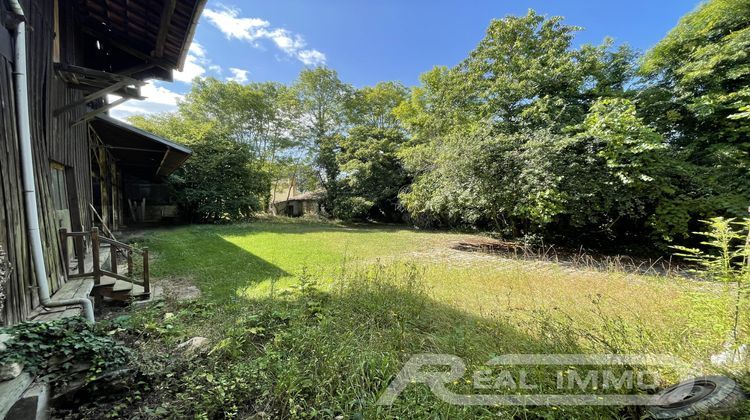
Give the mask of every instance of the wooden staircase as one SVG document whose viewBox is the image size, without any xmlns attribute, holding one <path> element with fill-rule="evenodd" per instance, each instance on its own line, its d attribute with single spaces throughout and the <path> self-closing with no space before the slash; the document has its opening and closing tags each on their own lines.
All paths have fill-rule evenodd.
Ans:
<svg viewBox="0 0 750 420">
<path fill-rule="evenodd" d="M 100 308 L 104 304 L 125 304 L 135 301 L 149 300 L 151 294 L 149 264 L 149 248 L 138 249 L 114 239 L 100 235 L 99 229 L 95 227 L 89 232 L 69 232 L 65 229 L 60 229 L 59 233 L 63 256 L 68 255 L 68 239 L 72 239 L 76 257 L 70 264 L 66 264 L 66 274 L 69 280 L 83 278 L 93 278 L 94 283 L 89 296 L 94 297 L 95 308 Z M 137 273 L 135 265 L 136 257 L 142 262 Z M 91 253 L 86 253 L 86 241 L 91 245 Z"/>
</svg>

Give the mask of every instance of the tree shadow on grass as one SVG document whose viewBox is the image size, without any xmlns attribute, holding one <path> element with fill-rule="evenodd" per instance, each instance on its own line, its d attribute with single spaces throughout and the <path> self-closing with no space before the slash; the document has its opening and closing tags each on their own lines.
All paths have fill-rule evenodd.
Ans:
<svg viewBox="0 0 750 420">
<path fill-rule="evenodd" d="M 307 221 L 285 223 L 260 221 L 258 222 L 237 224 L 221 226 L 219 228 L 222 234 L 233 235 L 248 235 L 264 233 L 280 233 L 294 235 L 301 235 L 315 233 L 358 233 L 362 234 L 376 232 L 387 232 L 414 231 L 406 225 L 389 225 L 362 223 L 349 223 L 345 224 Z"/>
<path fill-rule="evenodd" d="M 289 273 L 277 266 L 228 241 L 217 233 L 202 233 L 196 236 L 190 230 L 161 236 L 148 242 L 156 251 L 156 257 L 152 269 L 155 277 L 167 277 L 184 276 L 192 278 L 205 296 L 212 300 L 222 300 L 235 297 L 238 291 L 265 281 L 288 277 Z"/>
</svg>

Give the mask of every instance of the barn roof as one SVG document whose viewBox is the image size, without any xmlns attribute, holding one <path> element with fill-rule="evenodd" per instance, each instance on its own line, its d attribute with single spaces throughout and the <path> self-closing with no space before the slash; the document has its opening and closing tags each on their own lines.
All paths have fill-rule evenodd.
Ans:
<svg viewBox="0 0 750 420">
<path fill-rule="evenodd" d="M 108 116 L 100 115 L 91 120 L 91 125 L 101 140 L 105 147 L 116 159 L 119 167 L 125 172 L 143 179 L 150 179 L 168 176 L 182 165 L 191 156 L 192 151 L 188 148 Z"/>
<path fill-rule="evenodd" d="M 100 42 L 111 48 L 117 49 L 122 54 L 129 55 L 167 71 L 160 77 L 171 80 L 171 69 L 182 70 L 200 16 L 207 0 L 76 0 L 78 4 L 80 29 Z M 111 64 L 119 65 L 119 61 Z"/>
<path fill-rule="evenodd" d="M 72 87 L 84 91 L 86 95 L 52 110 L 56 117 L 87 104 L 91 110 L 75 121 L 74 125 L 83 123 L 104 112 L 130 99 L 143 99 L 140 89 L 148 78 L 172 81 L 172 70 L 182 70 L 201 14 L 207 0 L 70 0 L 69 6 L 56 11 L 63 19 L 59 30 L 60 48 L 60 61 L 55 63 L 55 70 L 58 77 Z M 106 95 L 116 95 L 119 99 L 105 102 Z M 74 43 L 68 36 L 74 35 Z"/>
</svg>

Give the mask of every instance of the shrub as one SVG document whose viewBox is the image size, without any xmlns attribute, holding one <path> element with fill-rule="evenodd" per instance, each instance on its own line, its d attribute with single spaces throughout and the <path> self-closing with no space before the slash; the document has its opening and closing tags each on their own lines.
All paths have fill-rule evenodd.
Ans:
<svg viewBox="0 0 750 420">
<path fill-rule="evenodd" d="M 734 290 L 727 288 L 725 293 L 734 293 L 733 298 L 734 304 L 728 323 L 731 327 L 732 341 L 731 345 L 740 346 L 740 318 L 742 314 L 743 301 L 747 298 L 747 289 L 750 282 L 750 218 L 740 221 L 718 217 L 704 222 L 708 227 L 707 231 L 697 233 L 707 239 L 701 242 L 709 251 L 679 246 L 673 247 L 679 251 L 677 255 L 695 263 L 702 269 L 698 274 L 703 277 L 732 286 Z"/>
<path fill-rule="evenodd" d="M 50 322 L 32 322 L 19 324 L 12 327 L 0 329 L 0 333 L 9 334 L 14 338 L 7 344 L 7 349 L 0 357 L 0 365 L 17 362 L 23 364 L 26 370 L 34 373 L 50 375 L 52 383 L 68 379 L 67 374 L 73 372 L 77 363 L 89 364 L 86 374 L 86 381 L 95 380 L 101 374 L 111 370 L 121 368 L 130 362 L 131 356 L 129 349 L 117 343 L 104 332 L 81 318 L 66 318 L 61 320 Z"/>
<path fill-rule="evenodd" d="M 247 145 L 223 139 L 207 139 L 190 145 L 194 155 L 169 180 L 183 213 L 191 222 L 212 223 L 241 220 L 264 208 L 270 186 L 270 180 L 267 174 L 254 159 L 252 152 Z"/>
</svg>

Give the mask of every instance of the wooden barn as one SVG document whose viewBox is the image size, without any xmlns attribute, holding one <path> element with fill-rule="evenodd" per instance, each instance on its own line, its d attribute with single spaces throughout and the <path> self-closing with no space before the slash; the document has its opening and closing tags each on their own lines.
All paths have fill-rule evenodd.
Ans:
<svg viewBox="0 0 750 420">
<path fill-rule="evenodd" d="M 3 286 L 5 300 L 0 316 L 0 324 L 9 325 L 43 314 L 85 305 L 84 300 L 72 301 L 77 289 L 86 288 L 86 284 L 73 284 L 87 278 L 96 283 L 91 287 L 101 291 L 96 297 L 117 295 L 111 285 L 103 284 L 103 274 L 111 273 L 117 280 L 130 278 L 117 271 L 117 247 L 122 245 L 125 250 L 119 254 L 132 267 L 132 252 L 106 233 L 116 229 L 131 213 L 129 204 L 141 197 L 128 197 L 128 185 L 133 183 L 158 185 L 159 181 L 180 166 L 190 155 L 191 151 L 106 116 L 108 110 L 127 100 L 141 100 L 140 87 L 149 79 L 172 81 L 172 71 L 182 69 L 205 0 L 0 0 L 0 166 L 0 242 L 11 268 Z M 106 244 L 113 250 L 111 267 L 103 271 L 99 260 L 92 269 L 85 268 L 87 258 L 101 258 L 97 249 Z M 108 94 L 122 98 L 107 103 Z M 98 238 L 98 228 L 105 232 Z M 148 264 L 146 252 L 145 278 Z"/>
</svg>

